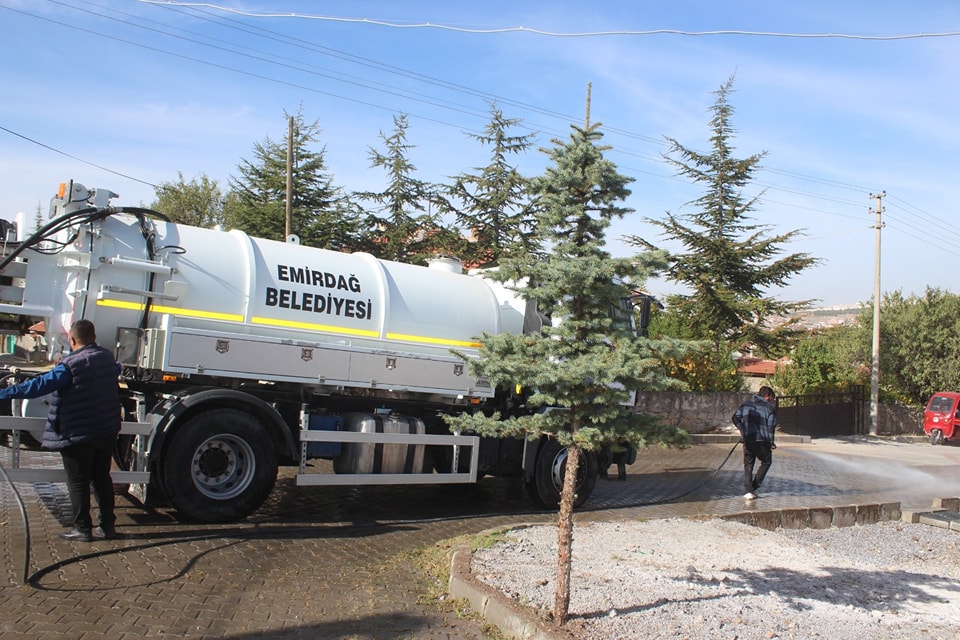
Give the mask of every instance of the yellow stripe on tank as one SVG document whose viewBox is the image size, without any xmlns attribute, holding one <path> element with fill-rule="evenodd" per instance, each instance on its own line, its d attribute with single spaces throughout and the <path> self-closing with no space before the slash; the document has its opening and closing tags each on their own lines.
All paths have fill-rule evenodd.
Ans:
<svg viewBox="0 0 960 640">
<path fill-rule="evenodd" d="M 151 305 L 150 312 L 163 313 L 177 316 L 239 322 L 243 321 L 243 315 L 171 307 L 162 305 Z M 97 300 L 97 306 L 101 306 L 138 311 L 143 311 L 145 307 L 144 303 L 140 303 L 106 299 Z"/>
<path fill-rule="evenodd" d="M 404 334 L 388 333 L 386 337 L 390 340 L 394 340 L 430 344 L 459 347 L 479 348 L 482 346 L 479 342 L 419 336 Z"/>
<path fill-rule="evenodd" d="M 299 329 L 363 337 L 379 338 L 379 331 L 368 330 L 261 317 L 252 317 L 250 323 L 265 326 Z M 161 305 L 151 305 L 151 312 L 171 314 L 175 316 L 218 320 L 242 323 L 244 319 L 242 315 L 172 307 Z M 447 339 L 406 334 L 388 333 L 386 338 L 390 340 L 455 347 L 480 348 L 482 344 L 472 341 Z M 138 311 L 143 311 L 145 306 L 143 303 L 104 299 L 96 301 L 99 306 Z"/>
<path fill-rule="evenodd" d="M 380 332 L 372 330 L 368 330 L 302 322 L 260 317 L 252 317 L 251 322 L 258 325 L 279 327 L 303 329 L 333 333 L 378 338 Z"/>
</svg>

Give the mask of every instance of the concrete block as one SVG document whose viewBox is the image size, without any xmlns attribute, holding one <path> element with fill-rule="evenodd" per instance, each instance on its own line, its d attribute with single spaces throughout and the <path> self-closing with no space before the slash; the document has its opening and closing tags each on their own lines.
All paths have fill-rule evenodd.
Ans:
<svg viewBox="0 0 960 640">
<path fill-rule="evenodd" d="M 869 504 L 865 505 L 857 505 L 857 524 L 860 525 L 876 524 L 879 520 L 879 512 L 880 508 L 879 504 Z"/>
<path fill-rule="evenodd" d="M 834 513 L 834 509 L 830 507 L 813 507 L 809 509 L 809 527 L 812 529 L 827 529 L 832 526 Z"/>
<path fill-rule="evenodd" d="M 960 512 L 960 498 L 935 498 L 932 505 L 934 509 L 941 509 L 954 512 Z"/>
<path fill-rule="evenodd" d="M 893 502 L 889 503 L 884 503 L 880 504 L 880 508 L 879 515 L 880 521 L 896 521 L 901 519 L 901 504 L 898 502 Z"/>
<path fill-rule="evenodd" d="M 840 506 L 834 507 L 833 525 L 837 527 L 846 527 L 856 525 L 856 515 L 857 509 L 856 505 L 851 505 L 847 506 Z"/>
<path fill-rule="evenodd" d="M 721 520 L 736 522 L 754 527 L 754 513 L 743 512 L 745 513 L 738 513 L 721 516 Z"/>
<path fill-rule="evenodd" d="M 919 519 L 922 514 L 927 513 L 927 511 L 901 510 L 901 521 L 913 524 L 919 523 Z"/>
<path fill-rule="evenodd" d="M 780 511 L 765 511 L 761 512 L 754 512 L 752 525 L 766 530 L 773 531 L 781 526 L 782 518 Z"/>
<path fill-rule="evenodd" d="M 781 511 L 781 527 L 785 529 L 803 529 L 808 527 L 809 523 L 809 510 L 805 508 L 799 508 L 795 509 L 785 509 Z"/>
</svg>

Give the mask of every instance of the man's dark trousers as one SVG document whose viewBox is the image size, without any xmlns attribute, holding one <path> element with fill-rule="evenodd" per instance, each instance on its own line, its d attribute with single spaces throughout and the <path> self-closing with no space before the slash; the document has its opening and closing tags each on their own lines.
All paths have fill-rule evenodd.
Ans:
<svg viewBox="0 0 960 640">
<path fill-rule="evenodd" d="M 112 455 L 115 447 L 116 437 L 112 436 L 104 439 L 70 446 L 60 450 L 64 468 L 67 474 L 67 488 L 72 511 L 71 524 L 78 529 L 89 532 L 93 525 L 90 512 L 90 487 L 92 482 L 100 511 L 100 525 L 107 529 L 112 529 L 115 523 L 113 482 L 110 473 Z"/>
<path fill-rule="evenodd" d="M 770 442 L 743 442 L 744 450 L 743 454 L 744 466 L 744 483 L 745 493 L 750 493 L 756 490 L 762 483 L 772 463 L 772 451 Z M 753 472 L 756 460 L 760 461 L 760 465 L 755 476 Z"/>
</svg>

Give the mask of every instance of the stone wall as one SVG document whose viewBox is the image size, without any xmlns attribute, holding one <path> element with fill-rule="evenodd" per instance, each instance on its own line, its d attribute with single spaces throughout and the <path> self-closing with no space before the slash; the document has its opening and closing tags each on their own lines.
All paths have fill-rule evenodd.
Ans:
<svg viewBox="0 0 960 640">
<path fill-rule="evenodd" d="M 682 392 L 639 393 L 635 408 L 640 413 L 662 417 L 667 423 L 676 425 L 692 434 L 731 432 L 736 430 L 730 418 L 741 403 L 750 397 L 750 393 L 722 392 L 710 393 Z M 922 409 L 897 404 L 893 405 L 880 404 L 878 415 L 878 435 L 922 435 Z M 869 404 L 865 402 L 864 411 L 865 419 L 864 432 L 869 431 Z"/>
<path fill-rule="evenodd" d="M 879 435 L 924 435 L 922 426 L 923 416 L 923 407 L 912 407 L 900 404 L 885 404 L 881 403 L 878 408 L 877 430 Z M 869 403 L 865 411 L 869 421 Z"/>
<path fill-rule="evenodd" d="M 690 433 L 698 434 L 704 433 L 735 431 L 731 418 L 738 406 L 751 395 L 747 393 L 721 392 L 709 393 L 657 392 L 639 394 L 635 408 L 640 413 L 662 417 L 667 423 L 678 426 Z"/>
</svg>

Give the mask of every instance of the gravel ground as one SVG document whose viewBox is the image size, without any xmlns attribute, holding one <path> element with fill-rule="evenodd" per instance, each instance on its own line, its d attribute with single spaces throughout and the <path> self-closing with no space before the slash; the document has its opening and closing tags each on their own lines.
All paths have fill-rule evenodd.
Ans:
<svg viewBox="0 0 960 640">
<path fill-rule="evenodd" d="M 737 640 L 830 638 L 836 640 L 889 638 L 934 640 L 960 638 L 960 533 L 925 525 L 896 522 L 821 530 L 765 530 L 734 522 L 711 520 L 664 519 L 641 522 L 577 524 L 574 533 L 574 554 L 569 629 L 582 639 L 692 638 Z M 511 530 L 499 545 L 473 553 L 472 573 L 480 580 L 545 616 L 553 608 L 556 562 L 556 526 L 537 526 Z"/>
</svg>

